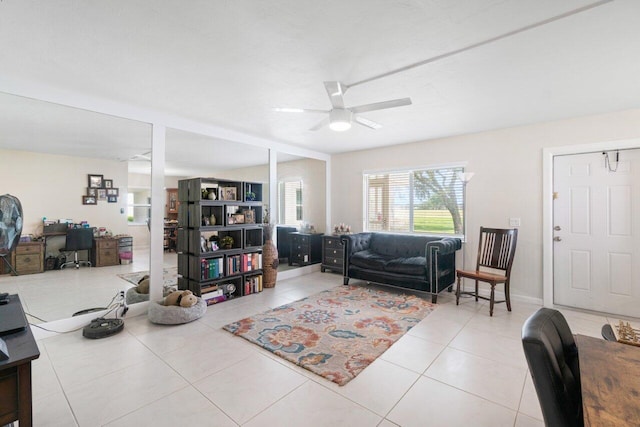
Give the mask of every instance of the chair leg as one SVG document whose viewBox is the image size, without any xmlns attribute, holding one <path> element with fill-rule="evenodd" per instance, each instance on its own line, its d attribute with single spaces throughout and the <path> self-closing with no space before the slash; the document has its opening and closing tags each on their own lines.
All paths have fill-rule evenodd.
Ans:
<svg viewBox="0 0 640 427">
<path fill-rule="evenodd" d="M 461 283 L 461 279 L 459 275 L 457 279 L 456 294 L 456 305 L 459 305 Z"/>
<path fill-rule="evenodd" d="M 490 315 L 492 318 L 494 308 L 495 288 L 495 283 L 491 283 L 490 305 Z"/>
<path fill-rule="evenodd" d="M 477 303 L 479 299 L 478 298 L 478 293 L 479 289 L 478 284 L 478 280 L 475 280 L 475 300 Z"/>
<path fill-rule="evenodd" d="M 505 300 L 507 307 L 508 311 L 511 312 L 510 293 L 510 286 L 509 281 L 508 279 L 505 283 Z"/>
</svg>

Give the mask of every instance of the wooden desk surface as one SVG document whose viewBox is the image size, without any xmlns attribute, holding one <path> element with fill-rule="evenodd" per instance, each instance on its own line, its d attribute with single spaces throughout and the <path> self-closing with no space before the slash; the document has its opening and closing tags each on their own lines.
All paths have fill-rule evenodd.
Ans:
<svg viewBox="0 0 640 427">
<path fill-rule="evenodd" d="M 576 335 L 576 344 L 578 348 L 582 393 L 585 426 L 640 426 L 640 348 L 606 340 L 582 335 Z"/>
</svg>

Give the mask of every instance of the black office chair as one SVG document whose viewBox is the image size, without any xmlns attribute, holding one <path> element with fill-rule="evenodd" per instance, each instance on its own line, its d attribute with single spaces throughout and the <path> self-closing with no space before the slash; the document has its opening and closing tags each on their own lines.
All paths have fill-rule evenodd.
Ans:
<svg viewBox="0 0 640 427">
<path fill-rule="evenodd" d="M 522 341 L 525 354 L 536 391 L 541 407 L 545 425 L 550 426 L 562 426 L 571 427 L 584 425 L 583 416 L 578 351 L 571 331 L 564 317 L 559 311 L 546 308 L 541 308 L 524 322 L 522 330 Z"/>
<path fill-rule="evenodd" d="M 83 250 L 89 251 L 92 249 L 94 232 L 94 228 L 74 228 L 67 230 L 65 248 L 60 250 L 64 252 L 74 252 L 74 261 L 68 261 L 61 265 L 61 269 L 69 265 L 75 265 L 77 270 L 81 264 L 90 266 L 92 265 L 90 261 L 82 261 L 78 260 L 78 251 Z"/>
<path fill-rule="evenodd" d="M 23 224 L 23 211 L 20 201 L 15 197 L 8 194 L 0 195 L 0 257 L 9 269 L 15 275 L 19 275 L 15 269 L 7 259 L 15 249 L 19 242 Z"/>
</svg>

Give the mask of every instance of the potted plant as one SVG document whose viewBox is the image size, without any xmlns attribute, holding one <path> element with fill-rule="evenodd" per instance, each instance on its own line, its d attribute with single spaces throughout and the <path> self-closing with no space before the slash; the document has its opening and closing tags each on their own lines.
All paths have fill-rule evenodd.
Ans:
<svg viewBox="0 0 640 427">
<path fill-rule="evenodd" d="M 219 242 L 221 247 L 225 249 L 230 249 L 233 247 L 234 241 L 233 237 L 232 237 L 228 235 L 223 237 L 219 240 Z"/>
</svg>

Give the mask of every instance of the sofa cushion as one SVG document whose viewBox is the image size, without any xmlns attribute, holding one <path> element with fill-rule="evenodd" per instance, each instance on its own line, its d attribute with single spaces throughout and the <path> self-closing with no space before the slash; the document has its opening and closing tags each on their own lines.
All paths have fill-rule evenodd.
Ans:
<svg viewBox="0 0 640 427">
<path fill-rule="evenodd" d="M 412 275 L 421 276 L 425 275 L 426 257 L 408 257 L 406 258 L 397 258 L 389 260 L 385 265 L 384 270 L 390 272 L 395 273 Z"/>
<path fill-rule="evenodd" d="M 376 253 L 369 250 L 365 250 L 356 253 L 351 256 L 351 264 L 362 268 L 383 271 L 387 262 L 388 258 L 383 257 Z"/>
</svg>

